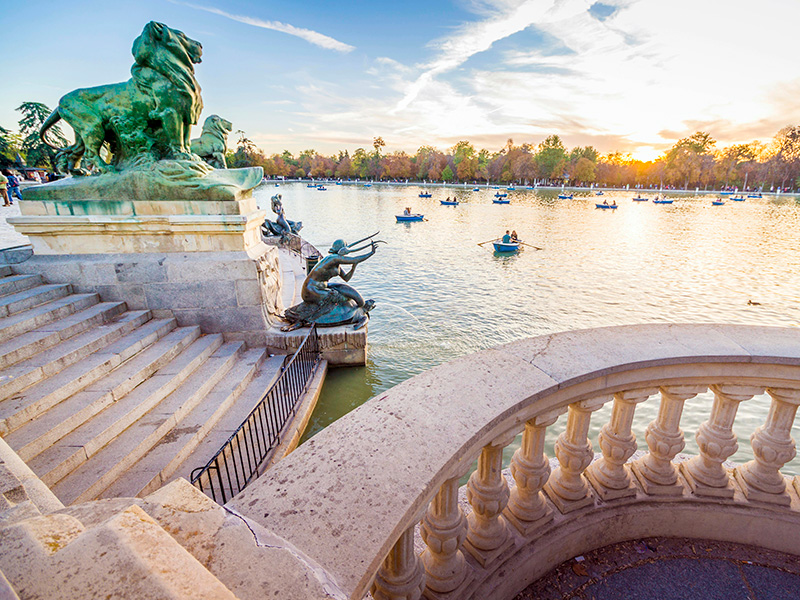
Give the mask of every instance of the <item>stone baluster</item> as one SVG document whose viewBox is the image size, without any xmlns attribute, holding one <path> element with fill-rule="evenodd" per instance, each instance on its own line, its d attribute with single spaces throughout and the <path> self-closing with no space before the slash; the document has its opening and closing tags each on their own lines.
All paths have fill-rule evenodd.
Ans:
<svg viewBox="0 0 800 600">
<path fill-rule="evenodd" d="M 587 437 L 592 412 L 596 411 L 613 398 L 610 394 L 575 403 L 569 405 L 566 430 L 560 435 L 555 445 L 555 453 L 560 465 L 551 475 L 545 486 L 545 492 L 563 514 L 591 504 L 594 500 L 583 473 L 594 458 L 592 446 Z"/>
<path fill-rule="evenodd" d="M 735 453 L 738 448 L 737 438 L 732 429 L 739 403 L 750 399 L 755 395 L 763 392 L 763 388 L 735 385 L 713 385 L 712 389 L 715 395 L 710 418 L 699 427 L 696 437 L 700 451 L 699 455 L 686 462 L 681 464 L 681 470 L 694 493 L 701 496 L 732 498 L 734 494 L 734 488 L 729 474 L 722 464 L 729 457 Z"/>
<path fill-rule="evenodd" d="M 458 500 L 459 480 L 466 473 L 466 469 L 444 482 L 431 502 L 421 523 L 420 533 L 427 547 L 420 556 L 426 571 L 426 596 L 453 593 L 468 582 L 468 568 L 461 547 L 467 536 L 467 522 Z"/>
<path fill-rule="evenodd" d="M 685 401 L 707 390 L 707 386 L 699 385 L 661 386 L 661 401 L 657 418 L 648 425 L 645 435 L 649 450 L 648 454 L 633 463 L 632 468 L 646 494 L 680 496 L 685 488 L 678 482 L 677 471 L 671 460 L 685 447 L 684 435 L 679 425 Z"/>
<path fill-rule="evenodd" d="M 750 438 L 755 458 L 734 471 L 736 479 L 748 499 L 779 504 L 787 506 L 791 504 L 790 496 L 786 493 L 786 484 L 780 469 L 796 455 L 795 443 L 791 436 L 791 431 L 800 400 L 800 389 L 771 388 L 766 391 L 772 398 L 770 410 L 765 424 L 757 428 Z"/>
<path fill-rule="evenodd" d="M 553 519 L 552 511 L 541 491 L 551 472 L 549 461 L 544 451 L 546 428 L 556 422 L 559 415 L 566 411 L 560 411 L 539 416 L 526 422 L 520 447 L 511 458 L 510 470 L 516 484 L 511 492 L 509 502 L 503 514 L 524 536 L 529 536 Z"/>
<path fill-rule="evenodd" d="M 645 401 L 657 392 L 657 388 L 643 388 L 616 393 L 610 419 L 601 429 L 598 441 L 603 457 L 587 468 L 586 476 L 604 501 L 636 495 L 636 488 L 625 465 L 637 448 L 636 438 L 631 429 L 636 404 Z"/>
<path fill-rule="evenodd" d="M 414 541 L 414 525 L 404 531 L 387 556 L 377 574 L 371 589 L 372 596 L 376 600 L 417 600 L 421 597 L 425 584 L 425 573 L 422 563 L 415 554 Z"/>
<path fill-rule="evenodd" d="M 503 448 L 513 440 L 516 432 L 509 432 L 483 448 L 479 457 L 477 470 L 471 475 L 467 485 L 467 498 L 472 508 L 468 518 L 468 535 L 464 546 L 484 567 L 492 561 L 513 542 L 509 535 L 506 521 L 501 514 L 508 501 L 509 495 L 508 485 L 502 473 L 502 458 Z"/>
</svg>

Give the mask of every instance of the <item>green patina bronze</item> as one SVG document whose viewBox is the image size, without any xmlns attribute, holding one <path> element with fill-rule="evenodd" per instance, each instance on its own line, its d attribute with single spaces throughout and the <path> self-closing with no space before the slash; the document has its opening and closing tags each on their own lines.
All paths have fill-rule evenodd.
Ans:
<svg viewBox="0 0 800 600">
<path fill-rule="evenodd" d="M 227 136 L 232 129 L 232 123 L 216 115 L 211 115 L 205 121 L 202 130 L 201 137 L 191 140 L 191 151 L 202 158 L 206 162 L 213 167 L 219 169 L 223 169 L 227 168 L 225 157 Z"/>
<path fill-rule="evenodd" d="M 75 143 L 65 148 L 56 148 L 59 171 L 76 177 L 28 190 L 26 197 L 32 200 L 107 199 L 154 200 L 187 199 L 229 200 L 237 198 L 242 190 L 249 190 L 261 181 L 263 169 L 214 170 L 214 166 L 224 169 L 225 130 L 230 131 L 230 123 L 216 116 L 210 117 L 205 123 L 223 134 L 220 153 L 219 136 L 213 140 L 217 144 L 204 144 L 202 135 L 199 150 L 210 150 L 211 166 L 191 151 L 190 134 L 191 126 L 196 124 L 203 107 L 200 86 L 195 78 L 194 65 L 201 62 L 202 44 L 161 23 L 149 22 L 133 44 L 134 64 L 131 69 L 132 78 L 125 82 L 75 90 L 62 97 L 58 106 L 43 124 L 39 134 L 44 141 L 46 131 L 63 118 L 75 131 Z M 101 152 L 109 152 L 110 158 L 104 161 Z"/>
<path fill-rule="evenodd" d="M 353 324 L 355 329 L 359 329 L 365 325 L 369 318 L 369 311 L 376 305 L 373 300 L 364 300 L 356 290 L 345 283 L 329 283 L 330 278 L 339 277 L 346 282 L 350 281 L 357 265 L 375 254 L 379 240 L 372 240 L 377 233 L 353 243 L 353 246 L 368 240 L 368 244 L 358 247 L 348 247 L 344 240 L 336 240 L 331 247 L 327 256 L 323 257 L 308 274 L 302 286 L 301 295 L 303 302 L 285 310 L 284 317 L 290 324 L 282 329 L 288 331 L 312 324 L 325 327 Z M 363 250 L 368 247 L 371 251 L 358 256 L 347 256 L 352 252 Z M 353 265 L 348 273 L 342 266 Z"/>
</svg>

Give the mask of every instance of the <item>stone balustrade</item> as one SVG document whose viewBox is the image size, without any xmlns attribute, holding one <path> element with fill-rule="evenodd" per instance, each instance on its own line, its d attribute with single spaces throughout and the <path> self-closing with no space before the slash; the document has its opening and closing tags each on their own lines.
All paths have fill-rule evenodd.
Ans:
<svg viewBox="0 0 800 600">
<path fill-rule="evenodd" d="M 253 524 L 268 530 L 328 584 L 328 597 L 359 599 L 369 592 L 380 600 L 509 598 L 564 560 L 610 543 L 652 536 L 678 536 L 740 542 L 800 555 L 800 477 L 786 477 L 780 469 L 796 455 L 791 430 L 800 400 L 800 329 L 729 325 L 647 325 L 584 330 L 528 339 L 480 352 L 430 370 L 387 391 L 319 433 L 229 503 L 228 508 Z M 735 416 L 742 402 L 763 403 L 764 422 L 750 435 L 755 459 L 731 470 L 726 462 L 738 449 Z M 700 453 L 687 460 L 677 460 L 685 444 L 680 419 L 688 402 L 709 389 L 714 395 L 713 406 L 695 435 Z M 658 414 L 642 433 L 632 431 L 635 412 L 641 403 L 658 403 Z M 610 419 L 601 427 L 596 445 L 588 436 L 595 411 L 610 403 Z M 502 472 L 502 451 L 521 432 L 521 444 L 511 461 L 509 478 Z M 544 452 L 546 431 L 560 432 L 555 447 L 556 469 Z M 477 460 L 477 468 L 459 498 L 458 481 Z M 286 574 L 285 589 L 298 585 Z"/>
</svg>

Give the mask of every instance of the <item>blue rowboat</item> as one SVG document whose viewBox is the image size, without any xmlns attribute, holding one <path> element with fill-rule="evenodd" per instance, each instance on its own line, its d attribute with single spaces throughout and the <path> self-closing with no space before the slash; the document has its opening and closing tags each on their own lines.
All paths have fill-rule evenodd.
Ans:
<svg viewBox="0 0 800 600">
<path fill-rule="evenodd" d="M 762 198 L 762 194 L 758 193 L 760 194 L 751 194 L 746 197 L 750 198 Z"/>
<path fill-rule="evenodd" d="M 498 198 L 503 198 L 508 196 L 508 194 L 506 193 L 501 193 L 499 192 L 494 195 L 494 196 Z"/>
<path fill-rule="evenodd" d="M 320 191 L 326 191 L 327 189 L 326 187 L 319 185 L 321 186 L 317 186 L 317 189 Z"/>
<path fill-rule="evenodd" d="M 671 204 L 675 201 L 671 199 L 663 199 L 661 200 L 653 200 L 653 203 L 656 204 Z"/>
<path fill-rule="evenodd" d="M 396 215 L 397 222 L 406 222 L 423 221 L 425 215 L 421 214 L 412 214 L 410 215 Z"/>
<path fill-rule="evenodd" d="M 336 182 L 335 185 L 342 185 L 342 182 Z"/>
<path fill-rule="evenodd" d="M 731 191 L 722 191 L 718 193 L 721 195 L 732 195 L 735 193 Z"/>
<path fill-rule="evenodd" d="M 596 203 L 596 208 L 601 209 L 614 209 L 618 208 L 618 206 L 614 204 L 608 204 Z"/>
<path fill-rule="evenodd" d="M 635 197 L 631 199 L 635 202 L 646 202 L 650 200 L 647 198 L 639 197 Z"/>
<path fill-rule="evenodd" d="M 493 244 L 495 251 L 505 253 L 515 252 L 519 250 L 520 244 L 519 242 L 513 242 L 505 243 L 501 241 L 494 241 Z"/>
<path fill-rule="evenodd" d="M 454 201 L 440 200 L 440 204 L 442 205 L 451 206 L 456 206 L 460 203 L 458 201 Z"/>
<path fill-rule="evenodd" d="M 317 184 L 307 184 L 307 188 L 313 188 L 317 187 Z"/>
<path fill-rule="evenodd" d="M 496 200 L 495 198 L 492 202 L 496 204 L 510 204 L 510 200 L 506 199 L 498 198 Z"/>
<path fill-rule="evenodd" d="M 711 204 L 714 206 L 721 206 L 725 204 L 725 202 L 721 200 L 712 200 Z"/>
<path fill-rule="evenodd" d="M 474 190 L 472 191 L 480 191 L 480 188 L 476 187 L 472 189 Z"/>
<path fill-rule="evenodd" d="M 598 191 L 594 194 L 597 196 L 601 196 L 604 195 L 604 192 L 602 191 Z"/>
<path fill-rule="evenodd" d="M 506 188 L 508 191 L 515 191 L 516 188 L 512 186 L 510 186 Z"/>
<path fill-rule="evenodd" d="M 419 197 L 422 198 L 429 198 L 433 195 L 429 193 L 419 193 Z"/>
<path fill-rule="evenodd" d="M 736 197 L 732 196 L 731 195 L 730 200 L 737 202 L 741 202 L 745 201 L 745 197 L 741 196 Z"/>
<path fill-rule="evenodd" d="M 558 197 L 560 199 L 573 199 L 573 195 L 571 194 L 559 194 Z"/>
<path fill-rule="evenodd" d="M 364 184 L 364 187 L 372 187 L 372 184 L 371 183 L 368 183 Z"/>
</svg>

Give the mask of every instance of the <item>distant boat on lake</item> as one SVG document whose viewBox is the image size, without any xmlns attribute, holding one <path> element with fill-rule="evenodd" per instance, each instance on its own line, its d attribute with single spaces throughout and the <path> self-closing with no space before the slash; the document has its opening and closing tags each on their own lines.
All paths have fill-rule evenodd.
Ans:
<svg viewBox="0 0 800 600">
<path fill-rule="evenodd" d="M 654 199 L 653 202 L 655 204 L 671 204 L 675 201 L 671 199 Z"/>
<path fill-rule="evenodd" d="M 599 209 L 614 209 L 618 208 L 618 205 L 614 204 L 613 204 L 596 203 L 596 208 Z"/>
<path fill-rule="evenodd" d="M 451 206 L 457 206 L 460 202 L 456 200 L 440 200 L 440 204 L 442 205 Z"/>
<path fill-rule="evenodd" d="M 430 193 L 429 193 L 422 192 L 418 194 L 420 198 L 429 198 L 433 195 Z"/>
<path fill-rule="evenodd" d="M 510 200 L 502 198 L 497 198 L 492 201 L 493 203 L 498 204 L 510 204 Z"/>
<path fill-rule="evenodd" d="M 425 215 L 421 214 L 411 214 L 407 215 L 396 215 L 397 222 L 406 222 L 423 221 Z"/>
<path fill-rule="evenodd" d="M 573 194 L 559 194 L 558 197 L 560 199 L 573 199 Z"/>
</svg>

